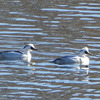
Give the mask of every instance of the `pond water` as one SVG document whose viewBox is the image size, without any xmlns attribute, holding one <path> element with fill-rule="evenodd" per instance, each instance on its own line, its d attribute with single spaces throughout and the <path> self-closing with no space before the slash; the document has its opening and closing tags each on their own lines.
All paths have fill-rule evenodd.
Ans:
<svg viewBox="0 0 100 100">
<path fill-rule="evenodd" d="M 0 60 L 0 99 L 5 100 L 63 100 L 100 100 L 100 42 L 100 0 L 91 0 L 93 1 L 88 0 L 84 1 L 85 0 L 1 0 L 0 3 L 0 51 L 9 50 L 16 50 L 23 48 L 23 46 L 29 43 L 32 43 L 40 50 L 32 52 L 32 64 L 28 64 L 21 60 L 13 60 L 15 61 L 7 60 Z M 56 58 L 67 55 L 77 54 L 79 50 L 84 47 L 88 47 L 90 51 L 93 55 L 90 56 L 90 65 L 87 67 L 82 67 L 79 65 L 58 65 L 49 62 Z"/>
</svg>

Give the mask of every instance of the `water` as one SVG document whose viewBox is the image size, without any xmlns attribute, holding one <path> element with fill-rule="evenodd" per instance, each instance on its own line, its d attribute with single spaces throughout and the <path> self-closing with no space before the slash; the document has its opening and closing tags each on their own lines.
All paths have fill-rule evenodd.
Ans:
<svg viewBox="0 0 100 100">
<path fill-rule="evenodd" d="M 25 63 L 25 62 L 20 60 L 8 61 L 4 60 L 0 61 L 0 99 L 3 100 L 61 100 L 100 100 L 100 91 L 99 87 L 100 83 L 100 64 L 99 59 L 100 51 L 99 53 L 100 47 L 100 39 L 99 35 L 100 27 L 100 3 L 98 0 L 92 1 L 86 0 L 88 1 L 77 0 L 73 1 L 73 0 L 33 0 L 1 0 L 0 3 L 0 51 L 7 50 L 16 50 L 20 49 L 28 43 L 33 43 L 39 51 L 32 52 L 32 64 Z M 57 65 L 48 62 L 58 57 L 64 56 L 70 54 L 77 54 L 80 48 L 87 46 L 92 54 L 90 57 L 90 63 L 89 67 L 84 67 L 77 65 Z"/>
</svg>

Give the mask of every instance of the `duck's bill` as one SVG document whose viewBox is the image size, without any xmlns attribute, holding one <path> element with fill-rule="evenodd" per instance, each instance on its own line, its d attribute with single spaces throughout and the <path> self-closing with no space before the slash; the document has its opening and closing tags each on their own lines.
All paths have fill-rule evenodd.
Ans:
<svg viewBox="0 0 100 100">
<path fill-rule="evenodd" d="M 32 49 L 35 50 L 39 50 L 36 48 Z"/>
<path fill-rule="evenodd" d="M 92 53 L 88 53 L 90 55 L 94 55 Z"/>
<path fill-rule="evenodd" d="M 87 54 L 89 55 L 93 55 L 93 54 L 88 52 Z"/>
<path fill-rule="evenodd" d="M 39 49 L 35 48 L 31 47 L 32 50 L 37 50 Z"/>
<path fill-rule="evenodd" d="M 85 51 L 85 54 L 92 55 L 92 53 Z"/>
</svg>

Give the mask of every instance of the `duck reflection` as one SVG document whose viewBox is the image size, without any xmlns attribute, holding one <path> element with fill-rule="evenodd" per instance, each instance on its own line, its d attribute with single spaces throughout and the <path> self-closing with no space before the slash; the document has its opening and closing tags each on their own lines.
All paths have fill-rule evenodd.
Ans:
<svg viewBox="0 0 100 100">
<path fill-rule="evenodd" d="M 60 64 L 57 65 L 56 63 L 57 67 L 70 69 L 74 70 L 76 73 L 80 73 L 81 71 L 86 73 L 87 75 L 89 71 L 89 64 L 85 63 L 80 63 L 82 64 L 78 63 L 73 63 L 75 64 L 71 64 L 59 65 Z"/>
</svg>

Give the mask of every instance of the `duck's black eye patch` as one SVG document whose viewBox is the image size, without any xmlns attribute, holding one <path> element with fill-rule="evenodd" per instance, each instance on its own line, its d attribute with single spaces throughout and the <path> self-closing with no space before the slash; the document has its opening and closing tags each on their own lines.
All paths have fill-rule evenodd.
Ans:
<svg viewBox="0 0 100 100">
<path fill-rule="evenodd" d="M 31 47 L 32 50 L 35 50 L 33 49 L 35 48 Z"/>
<path fill-rule="evenodd" d="M 85 54 L 89 54 L 89 52 L 85 51 Z"/>
<path fill-rule="evenodd" d="M 35 48 L 31 47 L 32 50 L 37 50 L 39 49 Z"/>
</svg>

